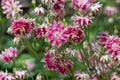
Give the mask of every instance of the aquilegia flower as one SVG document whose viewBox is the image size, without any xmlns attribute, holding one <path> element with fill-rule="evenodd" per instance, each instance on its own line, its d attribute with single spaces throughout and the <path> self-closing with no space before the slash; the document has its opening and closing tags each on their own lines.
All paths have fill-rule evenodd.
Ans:
<svg viewBox="0 0 120 80">
<path fill-rule="evenodd" d="M 16 36 L 25 35 L 25 36 L 30 33 L 30 31 L 34 28 L 35 24 L 33 20 L 29 19 L 19 18 L 21 19 L 16 20 L 13 22 L 11 27 L 12 29 L 13 34 Z"/>
<path fill-rule="evenodd" d="M 72 63 L 73 65 L 72 61 L 71 61 L 68 59 L 62 59 L 62 62 L 58 54 L 54 53 L 56 54 L 52 54 L 48 52 L 48 53 L 45 54 L 45 58 L 44 62 L 45 60 L 45 65 L 48 69 L 49 70 L 53 70 L 58 72 L 62 74 L 67 74 L 68 72 L 67 68 L 68 69 L 71 69 L 72 67 Z"/>
<path fill-rule="evenodd" d="M 16 79 L 12 76 L 13 75 L 7 72 L 8 71 L 5 72 L 1 71 L 0 74 L 0 80 L 14 80 Z"/>
<path fill-rule="evenodd" d="M 68 35 L 66 33 L 66 29 L 61 25 L 63 24 L 59 22 L 55 22 L 49 26 L 47 33 L 47 37 L 49 42 L 52 43 L 53 46 L 58 45 L 56 46 L 61 46 L 63 44 L 67 42 Z"/>
<path fill-rule="evenodd" d="M 2 53 L 0 55 L 0 59 L 6 63 L 11 62 L 17 57 L 18 52 L 17 48 L 10 47 L 10 48 L 4 50 L 6 51 L 2 51 Z"/>
<path fill-rule="evenodd" d="M 46 32 L 47 32 L 47 28 L 44 26 L 40 27 L 38 27 L 33 30 L 33 33 L 36 38 L 40 38 L 44 36 L 45 36 Z"/>
<path fill-rule="evenodd" d="M 38 16 L 42 16 L 40 15 L 45 14 L 45 9 L 42 7 L 37 7 L 31 12 Z"/>
<path fill-rule="evenodd" d="M 98 1 L 98 3 L 96 3 L 90 6 L 90 10 L 95 13 L 98 13 L 100 11 L 102 4 L 101 5 Z"/>
<path fill-rule="evenodd" d="M 51 10 L 54 15 L 55 16 L 56 16 L 60 15 L 64 13 L 64 5 L 60 3 L 56 2 L 52 4 Z"/>
<path fill-rule="evenodd" d="M 21 70 L 17 71 L 14 71 L 13 76 L 18 79 L 23 80 L 25 79 L 27 71 L 25 70 Z"/>
<path fill-rule="evenodd" d="M 100 32 L 97 37 L 98 39 L 98 44 L 102 46 L 104 46 L 106 42 L 108 35 L 108 33 L 106 32 Z"/>
<path fill-rule="evenodd" d="M 81 10 L 87 10 L 90 4 L 88 0 L 72 0 L 72 5 L 76 8 L 77 8 Z"/>
<path fill-rule="evenodd" d="M 86 17 L 76 16 L 74 17 L 73 18 L 74 21 L 77 25 L 82 26 L 89 26 L 92 22 L 91 17 L 85 16 Z"/>
<path fill-rule="evenodd" d="M 67 33 L 69 36 L 68 40 L 71 42 L 81 42 L 83 38 L 83 33 L 81 29 L 80 28 L 72 27 L 71 26 L 67 28 Z"/>
<path fill-rule="evenodd" d="M 7 18 L 11 18 L 16 17 L 14 16 L 23 10 L 19 9 L 23 6 L 19 4 L 21 3 L 19 1 L 11 0 L 2 0 L 2 4 L 1 2 L 2 6 L 3 11 L 4 9 L 3 13 L 7 15 Z"/>
<path fill-rule="evenodd" d="M 106 6 L 104 10 L 104 14 L 108 15 L 109 16 L 113 16 L 117 13 L 117 9 L 114 7 L 110 6 Z"/>
<path fill-rule="evenodd" d="M 114 36 L 110 37 L 109 37 L 106 42 L 105 44 L 105 48 L 106 48 L 109 54 L 114 55 L 119 55 L 120 53 L 120 38 L 116 37 L 112 37 Z"/>
</svg>

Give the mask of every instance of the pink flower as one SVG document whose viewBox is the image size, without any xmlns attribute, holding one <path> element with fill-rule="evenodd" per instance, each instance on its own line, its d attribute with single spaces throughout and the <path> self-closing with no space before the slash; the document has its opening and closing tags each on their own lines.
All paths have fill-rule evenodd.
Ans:
<svg viewBox="0 0 120 80">
<path fill-rule="evenodd" d="M 62 4 L 66 1 L 64 0 L 50 0 L 51 3 L 56 3 L 57 2 Z"/>
<path fill-rule="evenodd" d="M 27 71 L 25 70 L 21 70 L 17 71 L 14 71 L 13 76 L 18 79 L 22 80 L 25 79 Z"/>
<path fill-rule="evenodd" d="M 1 71 L 0 74 L 0 80 L 15 80 L 15 79 L 12 75 L 7 73 L 7 70 L 5 73 Z"/>
<path fill-rule="evenodd" d="M 63 62 L 59 63 L 56 70 L 60 73 L 63 74 L 67 74 L 68 72 L 68 70 L 66 69 L 71 69 L 72 68 L 72 64 L 73 64 L 70 60 L 66 59 L 64 59 Z"/>
<path fill-rule="evenodd" d="M 65 28 L 61 25 L 63 24 L 59 22 L 55 22 L 49 26 L 47 33 L 47 37 L 49 42 L 52 43 L 53 46 L 58 45 L 56 46 L 61 46 L 63 44 L 67 42 L 68 34 L 67 36 Z"/>
<path fill-rule="evenodd" d="M 97 1 L 95 0 L 88 0 L 89 3 L 93 3 Z"/>
<path fill-rule="evenodd" d="M 120 80 L 120 77 L 114 73 L 114 74 L 111 78 L 111 80 Z"/>
<path fill-rule="evenodd" d="M 72 5 L 76 8 L 80 9 L 81 10 L 87 10 L 90 4 L 89 4 L 88 0 L 72 0 Z"/>
<path fill-rule="evenodd" d="M 98 1 L 98 3 L 96 3 L 90 6 L 90 10 L 95 13 L 98 13 L 100 11 L 102 4 L 101 5 Z"/>
<path fill-rule="evenodd" d="M 9 0 L 2 0 L 2 4 L 1 2 L 2 6 L 3 11 L 4 9 L 3 13 L 7 15 L 7 18 L 11 18 L 15 17 L 15 15 L 19 13 L 19 12 L 23 10 L 19 9 L 23 6 L 19 4 L 21 3 L 19 1 Z"/>
<path fill-rule="evenodd" d="M 47 31 L 47 29 L 44 25 L 43 27 L 39 27 L 34 29 L 33 32 L 34 36 L 38 38 L 40 38 L 44 36 L 45 36 L 45 35 Z"/>
<path fill-rule="evenodd" d="M 76 80 L 89 80 L 90 78 L 90 76 L 88 74 L 84 73 L 76 72 L 75 75 Z"/>
<path fill-rule="evenodd" d="M 81 42 L 83 38 L 83 33 L 81 29 L 79 28 L 71 27 L 71 26 L 67 28 L 67 33 L 69 36 L 68 40 L 72 42 Z"/>
<path fill-rule="evenodd" d="M 33 29 L 35 25 L 33 20 L 29 20 L 21 18 L 17 20 L 16 20 L 13 22 L 11 27 L 12 29 L 13 34 L 16 36 L 25 35 L 25 36 L 29 34 L 32 29 Z"/>
<path fill-rule="evenodd" d="M 45 66 L 46 66 L 48 70 L 56 70 L 57 67 L 60 62 L 59 57 L 59 56 L 55 54 L 55 56 L 53 53 L 53 55 L 50 53 L 46 53 L 45 56 Z"/>
<path fill-rule="evenodd" d="M 60 15 L 64 13 L 64 5 L 60 3 L 56 2 L 57 3 L 52 4 L 51 10 L 54 15 L 55 16 L 56 16 Z"/>
<path fill-rule="evenodd" d="M 106 32 L 100 32 L 97 37 L 98 39 L 98 44 L 102 46 L 106 46 L 105 45 L 108 35 L 108 33 Z"/>
<path fill-rule="evenodd" d="M 38 16 L 42 16 L 40 15 L 45 14 L 45 9 L 42 7 L 37 7 L 31 12 Z"/>
<path fill-rule="evenodd" d="M 2 53 L 0 55 L 0 59 L 6 63 L 11 62 L 17 57 L 18 51 L 16 48 L 11 47 L 7 49 L 4 50 L 6 51 L 2 51 Z"/>
<path fill-rule="evenodd" d="M 62 59 L 62 62 L 61 59 L 60 59 L 58 54 L 51 54 L 51 53 L 47 53 L 47 54 L 45 54 L 45 66 L 48 68 L 48 70 L 53 70 L 58 72 L 62 74 L 67 74 L 68 73 L 67 69 L 71 69 L 72 68 L 72 64 L 73 64 L 72 61 L 68 60 L 68 59 Z M 66 68 L 68 68 L 66 69 Z"/>
<path fill-rule="evenodd" d="M 73 18 L 75 23 L 80 26 L 89 26 L 92 22 L 91 18 L 87 16 L 85 17 L 76 16 Z"/>
<path fill-rule="evenodd" d="M 26 65 L 28 70 L 32 70 L 35 66 L 35 63 L 29 60 L 27 62 L 26 60 Z"/>
<path fill-rule="evenodd" d="M 109 16 L 113 16 L 117 13 L 117 9 L 114 7 L 110 6 L 106 6 L 104 10 L 104 14 L 108 15 Z"/>
<path fill-rule="evenodd" d="M 113 37 L 109 37 L 106 42 L 105 44 L 105 48 L 106 48 L 109 54 L 115 55 L 119 55 L 120 53 L 120 38 L 115 37 L 111 36 Z"/>
</svg>

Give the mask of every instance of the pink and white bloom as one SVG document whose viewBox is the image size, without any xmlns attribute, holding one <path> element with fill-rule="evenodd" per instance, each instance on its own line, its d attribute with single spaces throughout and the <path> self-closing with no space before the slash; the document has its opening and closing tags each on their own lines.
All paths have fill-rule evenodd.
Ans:
<svg viewBox="0 0 120 80">
<path fill-rule="evenodd" d="M 114 73 L 112 77 L 111 76 L 111 80 L 120 80 L 120 77 Z"/>
<path fill-rule="evenodd" d="M 93 3 L 97 1 L 95 0 L 88 0 L 89 3 Z"/>
<path fill-rule="evenodd" d="M 56 2 L 57 3 L 53 3 L 51 9 L 52 12 L 54 16 L 62 15 L 64 12 L 64 5 L 60 3 Z"/>
<path fill-rule="evenodd" d="M 15 80 L 15 79 L 12 75 L 7 73 L 7 70 L 6 72 L 2 72 L 1 70 L 0 75 L 0 80 Z"/>
<path fill-rule="evenodd" d="M 16 17 L 14 16 L 23 10 L 19 9 L 23 6 L 19 4 L 21 3 L 19 1 L 11 0 L 2 0 L 2 4 L 1 2 L 2 6 L 3 11 L 4 9 L 3 13 L 7 15 L 7 18 L 11 18 Z"/>
<path fill-rule="evenodd" d="M 26 78 L 27 71 L 25 70 L 20 70 L 18 71 L 14 71 L 13 76 L 18 79 L 22 80 Z"/>
<path fill-rule="evenodd" d="M 69 36 L 68 40 L 71 42 L 81 42 L 83 38 L 83 33 L 81 29 L 80 28 L 72 27 L 71 26 L 67 28 L 67 32 L 66 32 Z"/>
<path fill-rule="evenodd" d="M 75 74 L 76 80 L 89 80 L 90 78 L 90 76 L 88 74 L 84 73 L 76 72 Z"/>
<path fill-rule="evenodd" d="M 98 39 L 98 44 L 102 46 L 105 46 L 106 41 L 108 37 L 109 36 L 107 32 L 100 32 L 97 37 Z"/>
<path fill-rule="evenodd" d="M 10 48 L 4 50 L 6 51 L 2 51 L 2 53 L 0 55 L 0 59 L 6 63 L 11 62 L 17 57 L 18 53 L 18 52 L 17 48 L 10 47 Z"/>
<path fill-rule="evenodd" d="M 47 27 L 45 26 L 41 26 L 43 27 L 38 27 L 33 30 L 33 33 L 36 38 L 40 38 L 45 36 L 47 31 Z"/>
<path fill-rule="evenodd" d="M 32 70 L 35 66 L 35 63 L 33 61 L 29 60 L 28 61 L 27 59 L 26 64 L 28 70 Z"/>
<path fill-rule="evenodd" d="M 20 19 L 14 21 L 11 26 L 13 34 L 16 36 L 24 35 L 27 36 L 33 28 L 34 28 L 35 24 L 33 20 L 29 19 L 20 18 Z"/>
<path fill-rule="evenodd" d="M 68 59 L 62 59 L 62 62 L 58 54 L 55 53 L 55 54 L 53 54 L 48 52 L 48 53 L 45 54 L 45 58 L 44 61 L 45 61 L 45 65 L 48 68 L 48 70 L 53 70 L 58 72 L 62 74 L 67 74 L 68 73 L 67 69 L 71 69 L 72 68 L 72 65 L 73 64 L 72 61 Z M 66 69 L 66 68 L 68 68 Z M 64 63 L 64 64 L 63 64 Z"/>
<path fill-rule="evenodd" d="M 95 13 L 98 13 L 100 11 L 102 4 L 101 5 L 98 1 L 98 3 L 96 3 L 90 6 L 90 10 Z"/>
<path fill-rule="evenodd" d="M 31 12 L 38 16 L 42 16 L 40 15 L 45 14 L 45 9 L 42 7 L 37 7 Z"/>
<path fill-rule="evenodd" d="M 117 9 L 114 7 L 110 6 L 106 6 L 104 10 L 104 14 L 108 15 L 109 16 L 113 16 L 117 13 Z"/>
<path fill-rule="evenodd" d="M 120 38 L 111 36 L 111 37 L 108 38 L 105 44 L 105 48 L 106 48 L 108 53 L 112 55 L 119 55 L 120 53 Z"/>
<path fill-rule="evenodd" d="M 47 33 L 47 37 L 49 42 L 52 43 L 53 46 L 58 45 L 56 46 L 61 46 L 63 44 L 67 42 L 68 35 L 66 33 L 66 29 L 63 27 L 61 22 L 55 22 L 49 26 Z"/>
<path fill-rule="evenodd" d="M 92 23 L 92 19 L 91 18 L 87 16 L 83 17 L 79 16 L 74 16 L 76 17 L 73 17 L 74 22 L 78 25 L 81 26 L 88 26 Z"/>
<path fill-rule="evenodd" d="M 57 2 L 61 4 L 62 4 L 66 1 L 64 0 L 50 0 L 51 3 L 56 3 Z"/>
<path fill-rule="evenodd" d="M 89 0 L 72 0 L 72 5 L 76 8 L 80 9 L 81 10 L 87 10 L 90 4 L 88 1 Z"/>
</svg>

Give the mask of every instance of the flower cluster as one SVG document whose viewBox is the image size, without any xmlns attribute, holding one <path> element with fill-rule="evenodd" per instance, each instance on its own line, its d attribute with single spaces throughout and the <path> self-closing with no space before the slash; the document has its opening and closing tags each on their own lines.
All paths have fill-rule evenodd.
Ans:
<svg viewBox="0 0 120 80">
<path fill-rule="evenodd" d="M 25 36 L 29 34 L 32 29 L 34 28 L 35 24 L 33 20 L 26 19 L 22 18 L 19 19 L 14 21 L 11 26 L 12 30 L 12 33 L 16 36 L 18 36 L 25 35 Z"/>
<path fill-rule="evenodd" d="M 21 3 L 19 1 L 11 0 L 2 0 L 2 4 L 1 2 L 2 6 L 3 11 L 4 9 L 3 13 L 7 15 L 7 18 L 14 18 L 18 13 L 22 11 L 20 8 L 23 6 L 19 4 Z"/>
<path fill-rule="evenodd" d="M 22 70 L 24 71 L 17 71 L 14 73 L 8 73 L 7 71 L 5 72 L 1 71 L 0 74 L 0 80 L 14 80 L 18 79 L 22 80 L 25 79 L 26 73 L 28 71 Z"/>
<path fill-rule="evenodd" d="M 110 6 L 106 6 L 104 10 L 104 14 L 108 15 L 109 16 L 113 16 L 117 13 L 117 9 L 114 7 Z"/>
<path fill-rule="evenodd" d="M 72 63 L 73 65 L 72 61 L 71 61 L 68 59 L 61 59 L 57 53 L 53 54 L 48 52 L 48 53 L 45 54 L 45 61 L 44 59 L 45 63 L 45 66 L 50 70 L 54 70 L 62 74 L 68 74 L 68 70 L 72 68 Z"/>
<path fill-rule="evenodd" d="M 7 49 L 4 50 L 6 51 L 2 51 L 2 53 L 0 55 L 0 59 L 6 63 L 11 62 L 16 58 L 18 54 L 18 50 L 15 48 L 11 47 Z"/>
<path fill-rule="evenodd" d="M 98 2 L 97 3 L 93 3 L 96 1 L 92 0 L 94 1 L 88 0 L 72 0 L 72 4 L 74 7 L 79 9 L 80 11 L 79 15 L 80 14 L 81 15 L 75 16 L 73 18 L 74 21 L 77 25 L 82 26 L 89 26 L 92 22 L 93 16 L 90 14 L 97 13 L 100 11 L 102 5 Z M 89 13 L 85 14 L 84 13 L 85 10 L 86 12 L 89 11 Z"/>
<path fill-rule="evenodd" d="M 97 40 L 93 40 L 93 36 L 91 36 L 92 32 L 92 28 L 87 26 L 91 25 L 93 21 L 94 15 L 100 12 L 102 4 L 96 0 L 68 0 L 71 3 L 70 7 L 73 8 L 73 14 L 69 17 L 71 18 L 66 19 L 66 15 L 64 18 L 65 10 L 68 10 L 64 8 L 67 1 L 67 0 L 45 0 L 41 0 L 42 4 L 37 7 L 35 3 L 35 0 L 32 0 L 32 1 L 34 8 L 31 15 L 35 15 L 35 19 L 31 18 L 26 18 L 29 16 L 24 16 L 24 17 L 20 14 L 18 13 L 22 10 L 20 8 L 22 7 L 19 2 L 20 1 L 10 0 L 2 0 L 2 5 L 3 13 L 7 15 L 7 18 L 10 18 L 12 23 L 8 30 L 8 32 L 14 35 L 13 44 L 17 44 L 21 41 L 24 45 L 25 47 L 26 45 L 25 50 L 30 50 L 30 53 L 33 53 L 34 57 L 36 57 L 36 61 L 39 60 L 39 63 L 43 58 L 45 67 L 42 68 L 47 68 L 47 70 L 59 72 L 64 78 L 68 77 L 72 78 L 69 80 L 100 80 L 104 79 L 105 80 L 118 80 L 120 79 L 119 75 L 120 69 L 120 38 L 116 35 L 110 35 L 106 32 L 102 32 L 98 33 L 97 37 Z M 35 64 L 31 61 L 27 60 L 26 59 L 24 68 L 28 69 L 26 70 L 15 70 L 11 73 L 1 71 L 0 74 L 0 80 L 25 80 L 27 76 L 27 70 L 31 70 L 35 68 Z M 1 52 L 0 57 L 1 61 L 5 63 L 13 62 L 14 64 L 15 59 L 18 55 L 18 51 L 17 48 L 16 48 L 11 47 Z M 105 6 L 104 14 L 111 16 L 115 15 L 117 13 L 117 9 L 116 8 L 107 6 L 106 8 Z M 43 73 L 37 75 L 37 79 L 42 79 L 42 75 L 47 79 L 45 75 L 47 74 Z M 24 49 L 20 49 L 20 52 L 24 51 Z M 119 31 L 115 31 L 116 33 Z M 15 65 L 12 66 L 16 67 Z"/>
</svg>

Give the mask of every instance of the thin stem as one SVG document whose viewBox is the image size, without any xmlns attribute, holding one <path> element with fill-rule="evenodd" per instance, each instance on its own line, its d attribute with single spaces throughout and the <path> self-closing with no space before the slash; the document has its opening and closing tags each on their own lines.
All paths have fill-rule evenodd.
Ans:
<svg viewBox="0 0 120 80">
<path fill-rule="evenodd" d="M 27 70 L 29 73 L 32 80 L 34 80 L 34 78 L 32 76 L 31 72 L 28 70 Z"/>
<path fill-rule="evenodd" d="M 40 57 L 32 46 L 28 40 L 24 38 L 24 41 L 27 47 L 33 54 L 39 61 L 41 61 L 40 58 Z"/>
</svg>

